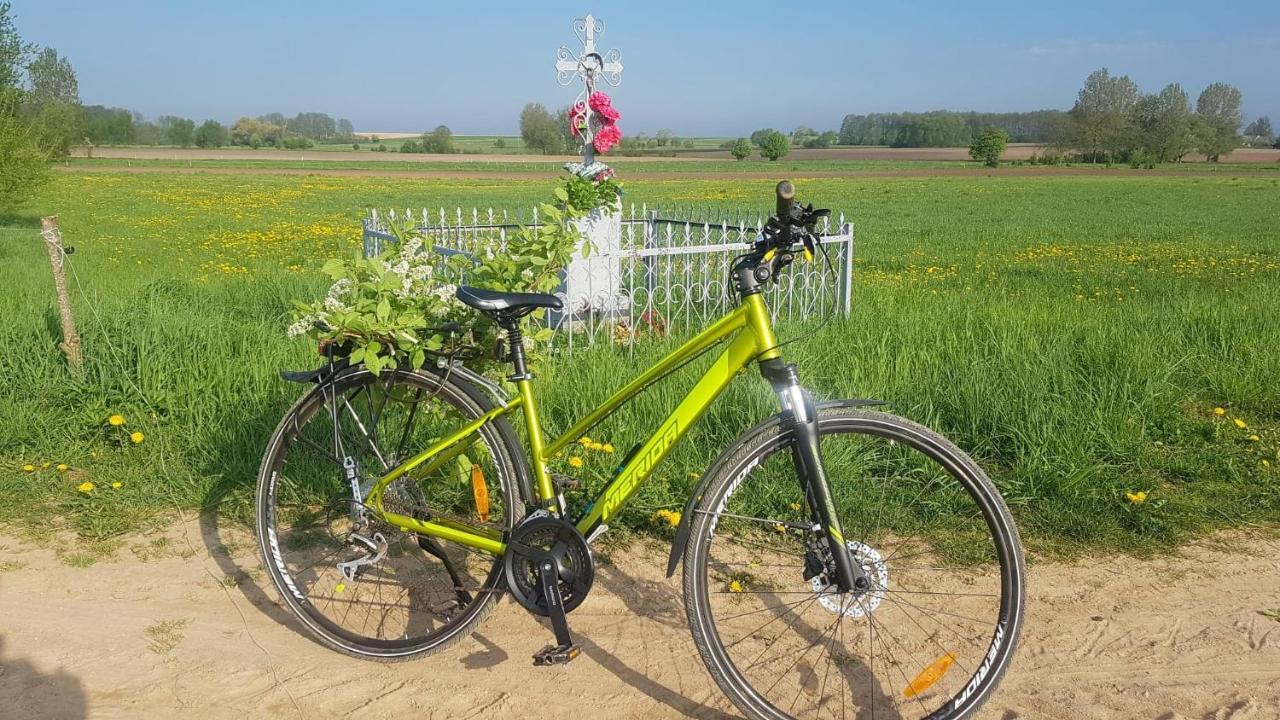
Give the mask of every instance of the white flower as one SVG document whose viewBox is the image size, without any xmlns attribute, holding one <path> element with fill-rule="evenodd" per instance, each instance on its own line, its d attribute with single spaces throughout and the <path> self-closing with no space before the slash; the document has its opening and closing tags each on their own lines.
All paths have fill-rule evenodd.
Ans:
<svg viewBox="0 0 1280 720">
<path fill-rule="evenodd" d="M 316 318 L 310 314 L 302 317 L 287 328 L 287 337 L 291 339 L 306 334 L 314 326 Z"/>
</svg>

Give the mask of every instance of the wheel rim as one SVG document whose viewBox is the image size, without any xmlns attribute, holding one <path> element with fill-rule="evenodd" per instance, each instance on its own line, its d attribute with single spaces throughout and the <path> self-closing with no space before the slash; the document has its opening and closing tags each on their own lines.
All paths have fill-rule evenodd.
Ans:
<svg viewBox="0 0 1280 720">
<path fill-rule="evenodd" d="M 731 478 L 695 531 L 706 533 L 698 590 L 712 657 L 739 691 L 734 699 L 761 717 L 959 717 L 978 704 L 1003 669 L 1016 627 L 1020 593 L 1017 559 L 1004 518 L 993 510 L 981 483 L 966 484 L 959 478 L 970 469 L 950 450 L 899 424 L 830 419 L 822 425 L 824 460 L 851 553 L 873 582 L 867 592 L 839 595 L 823 575 L 804 580 L 806 557 L 822 550 L 826 540 L 812 531 L 784 435 L 779 435 L 729 471 Z M 937 460 L 920 451 L 928 447 Z"/>
<path fill-rule="evenodd" d="M 266 464 L 259 517 L 269 570 L 283 597 L 310 629 L 352 651 L 383 655 L 422 651 L 448 639 L 486 606 L 501 574 L 495 558 L 457 545 L 420 538 L 381 522 L 356 503 L 343 461 L 350 458 L 364 494 L 378 475 L 479 414 L 473 403 L 456 389 L 420 374 L 384 373 L 381 379 L 362 373 L 338 382 L 332 391 L 301 405 L 276 436 Z M 423 477 L 399 480 L 387 489 L 384 506 L 405 514 L 441 516 L 477 522 L 475 501 L 461 461 Z M 510 528 L 510 473 L 498 459 L 500 439 L 490 430 L 464 456 L 478 468 L 490 490 L 490 527 Z M 340 412 L 336 442 L 328 402 L 337 402 Z"/>
</svg>

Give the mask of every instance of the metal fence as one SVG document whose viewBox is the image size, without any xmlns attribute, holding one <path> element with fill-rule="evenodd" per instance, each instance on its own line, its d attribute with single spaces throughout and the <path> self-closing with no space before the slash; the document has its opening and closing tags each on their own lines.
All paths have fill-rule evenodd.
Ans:
<svg viewBox="0 0 1280 720">
<path fill-rule="evenodd" d="M 603 342 L 630 347 L 638 338 L 695 332 L 729 311 L 738 302 L 730 283 L 730 269 L 736 257 L 747 250 L 762 230 L 767 216 L 756 213 L 687 208 L 657 209 L 631 206 L 611 231 L 586 230 L 597 246 L 587 258 L 577 258 L 562 275 L 558 293 L 566 302 L 564 311 L 548 315 L 545 323 L 555 331 L 554 346 L 566 349 Z M 847 315 L 851 309 L 854 226 L 841 215 L 837 219 L 826 218 L 818 229 L 822 249 L 812 263 L 796 261 L 766 293 L 766 300 L 777 322 L 834 314 Z M 508 234 L 524 224 L 538 224 L 537 210 L 512 215 L 500 210 L 458 210 L 370 212 L 363 224 L 364 254 L 375 255 L 397 242 L 388 225 L 408 223 L 420 231 L 428 245 L 441 255 L 463 254 L 475 256 L 504 250 Z"/>
</svg>

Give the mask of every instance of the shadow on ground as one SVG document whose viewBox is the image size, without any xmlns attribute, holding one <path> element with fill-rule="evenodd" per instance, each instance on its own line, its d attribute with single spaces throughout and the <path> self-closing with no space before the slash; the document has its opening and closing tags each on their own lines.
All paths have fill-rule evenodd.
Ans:
<svg viewBox="0 0 1280 720">
<path fill-rule="evenodd" d="M 60 669 L 52 673 L 43 673 L 28 661 L 4 657 L 4 641 L 0 637 L 0 706 L 4 717 L 18 717 L 45 720 L 75 720 L 87 717 L 88 707 L 86 693 L 80 679 Z"/>
</svg>

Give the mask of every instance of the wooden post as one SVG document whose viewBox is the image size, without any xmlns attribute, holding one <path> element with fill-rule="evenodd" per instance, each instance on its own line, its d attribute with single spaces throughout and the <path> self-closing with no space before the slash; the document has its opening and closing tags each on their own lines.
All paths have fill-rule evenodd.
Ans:
<svg viewBox="0 0 1280 720">
<path fill-rule="evenodd" d="M 71 366 L 79 369 L 82 365 L 82 359 L 79 336 L 76 329 L 64 272 L 64 251 L 56 217 L 42 217 L 42 236 L 45 242 L 52 270 L 60 317 L 63 340 L 60 346 Z"/>
</svg>

